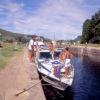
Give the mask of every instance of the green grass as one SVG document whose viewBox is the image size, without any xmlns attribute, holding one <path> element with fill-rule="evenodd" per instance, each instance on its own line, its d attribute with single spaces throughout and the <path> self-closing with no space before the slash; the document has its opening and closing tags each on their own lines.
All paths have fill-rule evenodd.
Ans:
<svg viewBox="0 0 100 100">
<path fill-rule="evenodd" d="M 2 69 L 6 66 L 7 62 L 10 58 L 21 50 L 23 46 L 22 45 L 8 44 L 2 44 L 4 45 L 3 48 L 0 48 L 0 69 Z"/>
</svg>

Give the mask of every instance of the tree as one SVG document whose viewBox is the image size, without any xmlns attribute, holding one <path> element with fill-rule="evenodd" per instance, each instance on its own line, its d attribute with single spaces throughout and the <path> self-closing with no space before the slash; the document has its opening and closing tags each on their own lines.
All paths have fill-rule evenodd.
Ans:
<svg viewBox="0 0 100 100">
<path fill-rule="evenodd" d="M 100 36 L 100 23 L 96 25 L 95 28 L 95 34 L 96 36 Z"/>
<path fill-rule="evenodd" d="M 82 43 L 85 43 L 89 41 L 89 36 L 91 33 L 90 34 L 91 30 L 91 20 L 87 19 L 84 23 L 83 26 L 82 39 Z"/>
<path fill-rule="evenodd" d="M 88 19 L 84 22 L 83 27 L 82 38 L 81 42 L 84 43 L 89 42 L 89 41 L 94 39 L 94 41 L 97 37 L 97 40 L 99 36 L 100 38 L 100 11 L 97 12 L 93 15 L 91 19 Z M 97 43 L 99 43 L 98 41 Z M 100 41 L 100 40 L 99 39 L 99 41 Z M 92 40 L 92 42 L 93 42 L 93 41 Z M 95 41 L 95 43 L 96 43 L 96 42 Z"/>
</svg>

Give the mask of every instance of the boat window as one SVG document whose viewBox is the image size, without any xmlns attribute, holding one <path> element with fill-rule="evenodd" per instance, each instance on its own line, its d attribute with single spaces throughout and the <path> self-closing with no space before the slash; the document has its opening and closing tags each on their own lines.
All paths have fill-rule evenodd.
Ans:
<svg viewBox="0 0 100 100">
<path fill-rule="evenodd" d="M 50 53 L 51 52 L 40 52 L 40 54 L 39 58 L 41 59 L 45 58 L 46 59 L 51 59 L 52 57 Z"/>
<path fill-rule="evenodd" d="M 60 54 L 60 52 L 54 52 L 54 59 L 58 58 Z"/>
</svg>

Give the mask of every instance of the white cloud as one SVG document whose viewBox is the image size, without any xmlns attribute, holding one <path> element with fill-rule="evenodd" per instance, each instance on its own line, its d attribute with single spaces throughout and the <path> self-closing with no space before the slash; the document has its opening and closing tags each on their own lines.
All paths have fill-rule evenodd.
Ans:
<svg viewBox="0 0 100 100">
<path fill-rule="evenodd" d="M 41 12 L 45 15 L 49 15 L 48 14 L 50 15 L 50 13 L 52 17 L 52 15 L 57 16 L 62 16 L 60 15 L 66 16 L 66 20 L 68 18 L 70 18 L 74 20 L 80 21 L 84 20 L 85 16 L 84 17 L 85 13 L 83 9 L 81 9 L 81 6 L 77 6 L 79 5 L 74 2 L 73 4 L 73 0 L 72 1 L 70 0 L 60 0 L 58 3 L 58 0 L 56 0 L 52 2 L 50 1 L 52 0 L 48 0 L 51 2 L 48 2 L 46 6 L 45 6 L 43 10 L 42 8 L 43 11 Z"/>
<path fill-rule="evenodd" d="M 5 5 L 0 5 L 0 12 L 1 14 L 2 10 L 6 10 L 7 11 L 3 14 L 7 14 L 7 16 L 6 20 L 7 24 L 12 24 L 13 28 L 13 32 L 14 31 L 21 33 L 36 33 L 36 32 L 42 35 L 45 33 L 47 34 L 44 34 L 49 36 L 46 37 L 50 36 L 52 38 L 53 35 L 49 35 L 51 34 L 56 33 L 58 39 L 61 39 L 60 33 L 63 37 L 61 38 L 65 39 L 69 36 L 68 40 L 70 38 L 77 37 L 75 36 L 81 34 L 81 27 L 82 23 L 86 18 L 86 14 L 85 12 L 79 4 L 83 2 L 85 0 L 47 0 L 38 10 L 34 9 L 36 10 L 31 11 L 31 13 L 27 13 L 24 8 L 26 5 L 23 3 L 20 4 L 16 3 L 9 2 L 4 6 Z M 57 35 L 58 33 L 59 35 L 59 36 Z M 35 11 L 35 15 L 34 13 Z M 43 33 L 41 32 L 45 32 Z"/>
</svg>

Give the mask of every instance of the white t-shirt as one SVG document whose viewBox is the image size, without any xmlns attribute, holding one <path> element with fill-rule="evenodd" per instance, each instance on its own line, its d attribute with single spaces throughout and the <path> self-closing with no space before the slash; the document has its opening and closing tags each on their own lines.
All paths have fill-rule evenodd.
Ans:
<svg viewBox="0 0 100 100">
<path fill-rule="evenodd" d="M 29 42 L 29 44 L 28 49 L 31 50 L 32 50 L 32 47 L 30 47 L 34 45 L 34 40 L 32 38 Z"/>
</svg>

